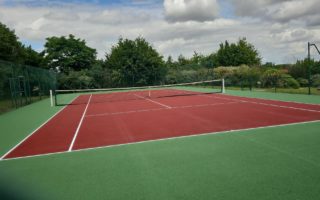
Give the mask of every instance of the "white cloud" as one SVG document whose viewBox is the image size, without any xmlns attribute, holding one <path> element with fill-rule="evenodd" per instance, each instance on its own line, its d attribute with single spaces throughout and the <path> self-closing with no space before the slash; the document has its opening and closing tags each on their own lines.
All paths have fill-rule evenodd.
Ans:
<svg viewBox="0 0 320 200">
<path fill-rule="evenodd" d="M 287 62 L 293 62 L 298 58 L 304 58 L 306 54 L 305 49 L 306 41 L 320 41 L 320 31 L 318 27 L 314 26 L 309 28 L 303 26 L 300 22 L 284 23 L 280 20 L 274 22 L 278 19 L 267 19 L 259 21 L 241 17 L 230 19 L 225 19 L 217 16 L 204 20 L 197 20 L 194 14 L 192 18 L 176 18 L 175 23 L 168 22 L 168 15 L 164 15 L 162 7 L 99 7 L 96 5 L 80 5 L 71 6 L 39 6 L 35 7 L 21 6 L 12 6 L 8 7 L 1 5 L 0 10 L 0 21 L 16 31 L 16 33 L 21 40 L 37 44 L 44 44 L 47 37 L 73 34 L 77 37 L 87 41 L 88 46 L 97 49 L 99 58 L 104 58 L 105 53 L 110 51 L 111 47 L 116 44 L 119 37 L 133 39 L 139 36 L 145 37 L 165 57 L 171 55 L 175 58 L 181 54 L 188 57 L 193 55 L 194 51 L 205 54 L 212 53 L 218 49 L 220 43 L 226 40 L 233 42 L 237 41 L 241 37 L 245 37 L 259 50 L 265 61 L 280 63 Z M 268 0 L 263 3 L 270 11 L 275 0 Z M 315 24 L 319 18 L 306 18 Z M 176 1 L 178 2 L 190 5 L 191 1 Z M 196 9 L 190 13 L 199 11 Z M 274 8 L 273 12 L 276 13 L 276 9 Z"/>
<path fill-rule="evenodd" d="M 219 6 L 216 0 L 164 0 L 164 4 L 166 19 L 171 22 L 195 21 L 207 21 L 214 20 L 218 15 L 219 10 Z"/>
<path fill-rule="evenodd" d="M 234 6 L 235 14 L 239 16 L 246 17 L 258 18 L 267 21 L 271 21 L 283 23 L 287 23 L 291 22 L 296 21 L 303 23 L 307 25 L 320 25 L 314 19 L 320 19 L 320 13 L 318 9 L 319 5 L 319 0 L 248 0 L 244 1 L 238 0 L 227 0 L 233 3 L 231 4 Z"/>
</svg>

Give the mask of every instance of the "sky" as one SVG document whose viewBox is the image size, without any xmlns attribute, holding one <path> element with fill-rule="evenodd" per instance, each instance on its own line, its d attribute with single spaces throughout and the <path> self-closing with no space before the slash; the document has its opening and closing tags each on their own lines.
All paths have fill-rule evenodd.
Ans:
<svg viewBox="0 0 320 200">
<path fill-rule="evenodd" d="M 272 62 L 277 64 L 288 63 L 294 63 L 298 59 L 304 59 L 307 55 L 307 42 L 317 43 L 320 48 L 320 16 L 318 0 L 117 0 L 0 0 L 0 22 L 5 24 L 16 33 L 22 43 L 30 45 L 39 52 L 43 50 L 46 38 L 54 36 L 65 36 L 72 34 L 86 41 L 88 46 L 97 49 L 98 58 L 104 58 L 106 53 L 110 53 L 111 47 L 115 45 L 120 37 L 131 39 L 142 36 L 158 51 L 166 58 L 170 55 L 175 59 L 181 54 L 190 58 L 195 52 L 206 55 L 216 52 L 219 48 L 219 44 L 225 41 L 236 42 L 241 38 L 245 37 L 249 43 L 253 44 L 259 52 L 263 62 Z M 317 61 L 320 57 L 313 50 L 312 55 Z"/>
</svg>

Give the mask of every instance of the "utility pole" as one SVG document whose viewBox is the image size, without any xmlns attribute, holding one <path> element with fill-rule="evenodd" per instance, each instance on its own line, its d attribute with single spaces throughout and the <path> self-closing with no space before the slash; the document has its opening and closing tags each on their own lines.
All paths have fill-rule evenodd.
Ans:
<svg viewBox="0 0 320 200">
<path fill-rule="evenodd" d="M 314 46 L 315 48 L 318 52 L 320 55 L 320 52 L 316 45 L 317 44 L 311 44 L 309 41 L 308 44 L 308 94 L 311 95 L 311 65 L 310 50 L 311 46 Z"/>
<path fill-rule="evenodd" d="M 311 45 L 309 41 L 308 43 L 308 94 L 311 95 L 311 68 L 310 64 L 311 66 L 310 51 L 310 45 Z"/>
</svg>

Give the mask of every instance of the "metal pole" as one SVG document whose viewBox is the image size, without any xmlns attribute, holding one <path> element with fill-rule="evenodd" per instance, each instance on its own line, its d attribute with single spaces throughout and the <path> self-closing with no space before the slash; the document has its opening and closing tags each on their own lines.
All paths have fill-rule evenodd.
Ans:
<svg viewBox="0 0 320 200">
<path fill-rule="evenodd" d="M 54 91 L 50 90 L 50 104 L 52 108 L 54 106 L 53 97 L 53 92 Z"/>
<path fill-rule="evenodd" d="M 225 79 L 223 77 L 222 82 L 222 93 L 225 93 Z"/>
<path fill-rule="evenodd" d="M 310 63 L 311 65 L 310 52 L 310 42 L 308 42 L 308 94 L 311 95 L 311 68 Z"/>
</svg>

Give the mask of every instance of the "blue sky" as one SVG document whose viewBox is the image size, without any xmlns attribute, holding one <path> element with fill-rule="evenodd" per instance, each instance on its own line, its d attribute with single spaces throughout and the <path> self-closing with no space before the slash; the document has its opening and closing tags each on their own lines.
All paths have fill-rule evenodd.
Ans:
<svg viewBox="0 0 320 200">
<path fill-rule="evenodd" d="M 202 54 L 209 54 L 215 52 L 219 47 L 219 43 L 226 41 L 235 42 L 240 38 L 244 37 L 258 49 L 264 62 L 285 63 L 292 63 L 299 59 L 303 59 L 306 54 L 306 45 L 308 41 L 315 42 L 320 42 L 320 15 L 318 11 L 318 0 L 248 0 L 244 1 L 236 0 L 111 0 L 71 0 L 67 1 L 57 0 L 0 0 L 0 22 L 6 24 L 10 29 L 14 29 L 17 35 L 24 44 L 30 45 L 38 51 L 42 51 L 47 37 L 74 34 L 77 38 L 85 39 L 88 45 L 96 49 L 100 58 L 104 57 L 110 50 L 120 36 L 132 39 L 139 36 L 143 36 L 165 57 L 171 55 L 175 58 L 182 54 L 190 58 L 195 51 Z"/>
</svg>

